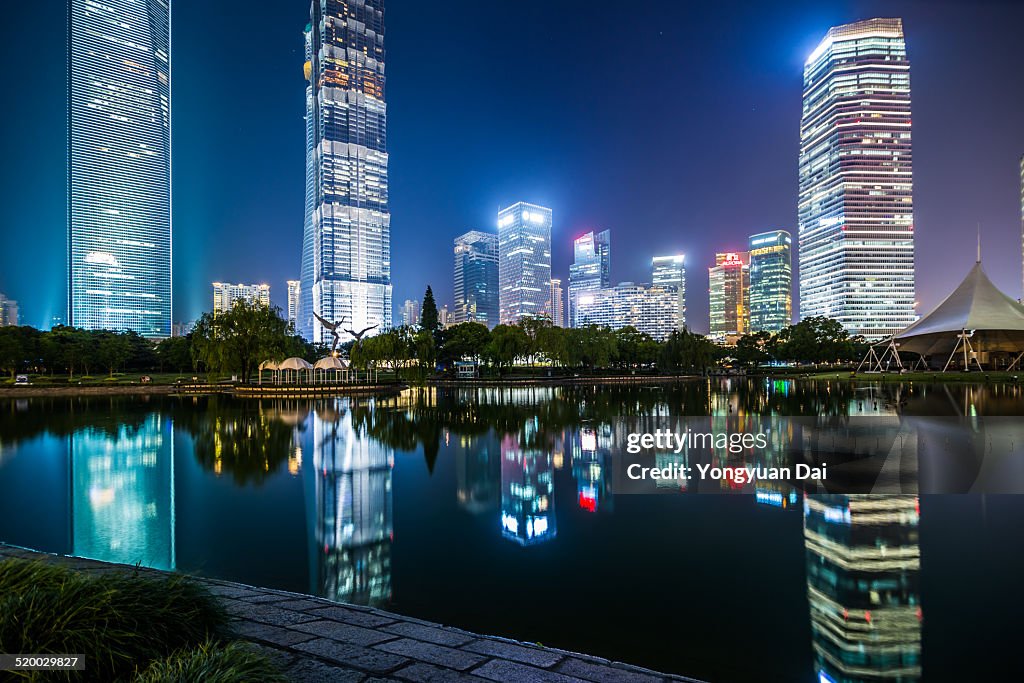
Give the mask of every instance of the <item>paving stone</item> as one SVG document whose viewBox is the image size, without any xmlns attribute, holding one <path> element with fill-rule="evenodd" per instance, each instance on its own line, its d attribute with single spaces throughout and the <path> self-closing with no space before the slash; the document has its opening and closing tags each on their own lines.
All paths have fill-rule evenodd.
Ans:
<svg viewBox="0 0 1024 683">
<path fill-rule="evenodd" d="M 267 657 L 282 670 L 286 669 L 294 663 L 297 659 L 297 655 L 290 651 L 279 649 L 272 647 L 251 643 L 247 643 L 250 649 Z"/>
<path fill-rule="evenodd" d="M 328 620 L 318 620 L 293 626 L 295 630 L 343 642 L 364 646 L 368 646 L 396 639 L 396 635 L 380 631 Z"/>
<path fill-rule="evenodd" d="M 574 658 L 570 658 L 558 665 L 555 670 L 562 673 L 596 683 L 662 683 L 664 678 L 645 671 L 629 669 L 622 667 L 597 664 Z"/>
<path fill-rule="evenodd" d="M 420 662 L 416 662 L 392 674 L 395 678 L 405 681 L 411 681 L 417 683 L 483 683 L 487 680 L 470 674 Z"/>
<path fill-rule="evenodd" d="M 280 602 L 288 600 L 294 597 L 272 593 L 258 593 L 254 594 L 250 592 L 250 593 L 240 599 L 250 603 L 265 603 Z"/>
<path fill-rule="evenodd" d="M 315 620 L 315 618 L 304 613 L 278 609 L 272 605 L 254 604 L 233 600 L 222 601 L 228 614 L 278 626 L 288 626 Z"/>
<path fill-rule="evenodd" d="M 551 650 L 511 643 L 503 641 L 490 639 L 480 639 L 463 646 L 463 649 L 477 653 L 515 661 L 543 668 L 549 668 L 563 659 L 565 655 Z"/>
<path fill-rule="evenodd" d="M 397 622 L 397 618 L 392 616 L 385 616 L 378 614 L 355 610 L 348 607 L 336 606 L 307 611 L 307 613 L 321 618 L 329 619 L 366 627 L 377 627 Z"/>
<path fill-rule="evenodd" d="M 361 683 L 365 676 L 363 672 L 347 668 L 332 666 L 310 659 L 302 659 L 283 670 L 288 679 L 297 683 Z"/>
<path fill-rule="evenodd" d="M 286 609 L 294 611 L 306 611 L 318 608 L 322 608 L 323 604 L 315 600 L 301 599 L 294 599 L 281 602 L 275 602 L 274 607 L 282 609 Z"/>
<path fill-rule="evenodd" d="M 485 657 L 461 650 L 454 649 L 443 646 L 410 639 L 405 638 L 381 644 L 375 648 L 417 660 L 442 665 L 449 668 L 460 670 L 468 669 L 484 661 Z"/>
<path fill-rule="evenodd" d="M 401 666 L 409 663 L 409 659 L 391 653 L 336 641 L 324 638 L 319 638 L 314 640 L 297 644 L 294 649 L 312 654 L 332 662 L 348 666 L 373 673 L 389 673 Z"/>
<path fill-rule="evenodd" d="M 243 620 L 233 624 L 232 629 L 234 633 L 243 638 L 268 642 L 285 647 L 313 639 L 315 635 L 271 625 Z"/>
<path fill-rule="evenodd" d="M 426 626 L 418 623 L 404 622 L 398 622 L 391 625 L 382 627 L 382 630 L 399 635 L 427 642 L 455 647 L 471 642 L 475 637 L 466 633 L 437 626 Z"/>
<path fill-rule="evenodd" d="M 251 595 L 251 590 L 242 587 L 232 586 L 225 586 L 217 584 L 207 584 L 208 590 L 213 594 L 220 597 L 235 598 Z"/>
<path fill-rule="evenodd" d="M 503 683 L 581 683 L 582 679 L 506 660 L 492 660 L 474 670 L 472 674 L 485 678 Z"/>
</svg>

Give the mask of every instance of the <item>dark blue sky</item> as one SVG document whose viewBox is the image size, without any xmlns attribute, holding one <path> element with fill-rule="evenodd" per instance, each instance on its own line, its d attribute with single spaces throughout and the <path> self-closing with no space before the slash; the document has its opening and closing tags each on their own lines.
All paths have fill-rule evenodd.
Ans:
<svg viewBox="0 0 1024 683">
<path fill-rule="evenodd" d="M 451 303 L 451 239 L 469 228 L 493 230 L 498 206 L 522 199 L 554 208 L 553 261 L 555 275 L 566 278 L 573 237 L 591 228 L 612 229 L 613 280 L 646 280 L 651 255 L 681 251 L 687 253 L 689 319 L 694 330 L 707 331 L 707 268 L 715 251 L 741 248 L 749 233 L 779 227 L 796 231 L 797 155 L 803 61 L 831 25 L 873 16 L 903 16 L 912 68 L 918 292 L 923 313 L 948 293 L 974 261 L 976 224 L 982 223 L 985 267 L 1004 291 L 1020 297 L 1021 265 L 1018 158 L 1024 153 L 1023 1 L 919 2 L 634 2 L 471 0 L 387 0 L 387 57 L 393 274 L 396 308 L 431 283 L 441 302 Z M 210 281 L 270 281 L 275 302 L 283 305 L 286 279 L 298 276 L 304 192 L 302 30 L 308 19 L 308 1 L 266 0 L 241 4 L 224 0 L 175 0 L 173 7 L 173 163 L 175 320 L 191 319 L 210 306 Z M 0 61 L 8 84 L 0 129 L 4 155 L 0 188 L 0 290 L 21 302 L 24 323 L 43 325 L 65 308 L 65 2 L 42 0 L 5 6 Z"/>
</svg>

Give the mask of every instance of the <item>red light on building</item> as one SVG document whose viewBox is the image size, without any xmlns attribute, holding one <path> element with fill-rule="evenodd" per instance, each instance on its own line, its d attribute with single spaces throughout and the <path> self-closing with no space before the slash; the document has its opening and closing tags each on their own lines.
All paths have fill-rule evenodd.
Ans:
<svg viewBox="0 0 1024 683">
<path fill-rule="evenodd" d="M 590 512 L 596 512 L 597 502 L 596 498 L 588 495 L 581 491 L 578 498 L 579 507 L 584 510 Z"/>
</svg>

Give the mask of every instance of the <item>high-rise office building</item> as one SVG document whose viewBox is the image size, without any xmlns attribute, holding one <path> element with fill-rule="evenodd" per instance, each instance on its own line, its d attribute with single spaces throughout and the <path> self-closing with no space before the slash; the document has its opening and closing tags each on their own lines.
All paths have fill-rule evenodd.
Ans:
<svg viewBox="0 0 1024 683">
<path fill-rule="evenodd" d="M 298 320 L 298 312 L 300 303 L 301 289 L 301 281 L 297 280 L 287 280 L 287 319 L 297 330 Z"/>
<path fill-rule="evenodd" d="M 421 318 L 421 305 L 419 301 L 408 299 L 404 301 L 402 308 L 402 322 L 403 326 L 415 326 L 420 324 Z"/>
<path fill-rule="evenodd" d="M 1021 233 L 1022 245 L 1022 269 L 1024 269 L 1024 156 L 1022 156 L 1020 162 L 1020 172 L 1021 204 L 1021 220 L 1022 228 Z M 1022 296 L 1021 301 L 1024 302 L 1024 279 L 1022 279 Z M 1022 270 L 1022 278 L 1024 278 L 1024 270 Z"/>
<path fill-rule="evenodd" d="M 252 304 L 257 304 L 270 307 L 270 286 L 266 284 L 235 284 L 215 282 L 211 284 L 213 289 L 213 312 L 215 316 L 229 311 L 237 301 L 244 300 Z"/>
<path fill-rule="evenodd" d="M 681 254 L 657 256 L 652 259 L 652 286 L 666 288 L 672 287 L 676 289 L 679 308 L 679 324 L 680 330 L 686 326 L 686 298 L 685 275 L 685 255 Z"/>
<path fill-rule="evenodd" d="M 152 339 L 171 336 L 171 180 L 170 15 L 169 0 L 69 0 L 68 131 L 68 324 L 85 329 L 131 330 Z"/>
<path fill-rule="evenodd" d="M 577 326 L 595 325 L 615 329 L 630 326 L 659 340 L 667 338 L 672 332 L 681 328 L 679 319 L 678 293 L 675 287 L 649 286 L 627 282 L 613 287 L 577 293 Z"/>
<path fill-rule="evenodd" d="M 832 28 L 805 64 L 799 171 L 799 208 L 800 316 L 826 316 L 837 319 L 849 331 L 875 340 L 899 331 L 915 321 L 914 235 L 910 72 L 901 19 L 872 19 Z"/>
<path fill-rule="evenodd" d="M 441 329 L 446 329 L 454 324 L 454 317 L 446 303 L 438 311 L 438 323 Z"/>
<path fill-rule="evenodd" d="M 564 306 L 564 297 L 560 279 L 552 278 L 550 282 L 550 299 L 549 308 L 552 325 L 556 327 L 565 327 Z"/>
<path fill-rule="evenodd" d="M 816 681 L 918 681 L 921 676 L 922 610 L 920 588 L 919 506 L 917 496 L 869 494 L 848 495 L 817 494 L 804 497 L 804 518 L 807 589 Z"/>
<path fill-rule="evenodd" d="M 332 336 L 313 315 L 332 321 L 344 320 L 346 328 L 357 330 L 377 326 L 372 333 L 392 327 L 392 298 L 386 131 L 384 24 L 383 0 L 313 0 L 305 33 L 306 115 L 306 199 L 301 274 L 299 330 L 309 340 L 322 343 Z"/>
<path fill-rule="evenodd" d="M 568 299 L 569 327 L 577 327 L 581 323 L 577 320 L 576 301 L 580 293 L 611 287 L 611 265 L 610 230 L 605 230 L 598 233 L 589 232 L 574 240 L 574 261 L 569 270 Z"/>
<path fill-rule="evenodd" d="M 753 235 L 749 238 L 749 328 L 751 332 L 765 331 L 775 333 L 792 323 L 792 241 L 790 233 L 784 230 L 775 230 Z"/>
<path fill-rule="evenodd" d="M 547 309 L 550 299 L 552 209 L 523 202 L 519 202 L 498 212 L 499 267 L 499 316 L 501 324 L 516 324 L 521 318 L 551 315 Z"/>
<path fill-rule="evenodd" d="M 498 238 L 496 234 L 479 231 L 469 231 L 454 240 L 454 305 L 453 318 L 456 323 L 477 322 L 486 325 L 491 328 L 498 324 L 499 313 L 498 266 Z"/>
<path fill-rule="evenodd" d="M 2 293 L 0 293 L 0 327 L 5 326 L 17 326 L 19 323 L 19 313 L 17 301 L 9 299 Z"/>
<path fill-rule="evenodd" d="M 709 269 L 710 337 L 728 343 L 732 343 L 748 332 L 749 318 L 748 308 L 749 280 L 748 254 L 744 253 L 729 252 L 716 254 L 716 265 Z"/>
</svg>

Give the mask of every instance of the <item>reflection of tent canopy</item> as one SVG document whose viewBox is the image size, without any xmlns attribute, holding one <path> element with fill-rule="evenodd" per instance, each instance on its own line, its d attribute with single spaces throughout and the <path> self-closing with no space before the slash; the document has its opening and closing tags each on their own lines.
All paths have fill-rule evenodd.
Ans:
<svg viewBox="0 0 1024 683">
<path fill-rule="evenodd" d="M 930 313 L 879 345 L 888 347 L 886 353 L 898 351 L 918 354 L 922 356 L 948 355 L 951 361 L 953 355 L 962 350 L 967 363 L 968 352 L 1011 352 L 1019 362 L 1024 346 L 1024 306 L 1002 293 L 990 280 L 978 261 L 958 287 Z"/>
</svg>

